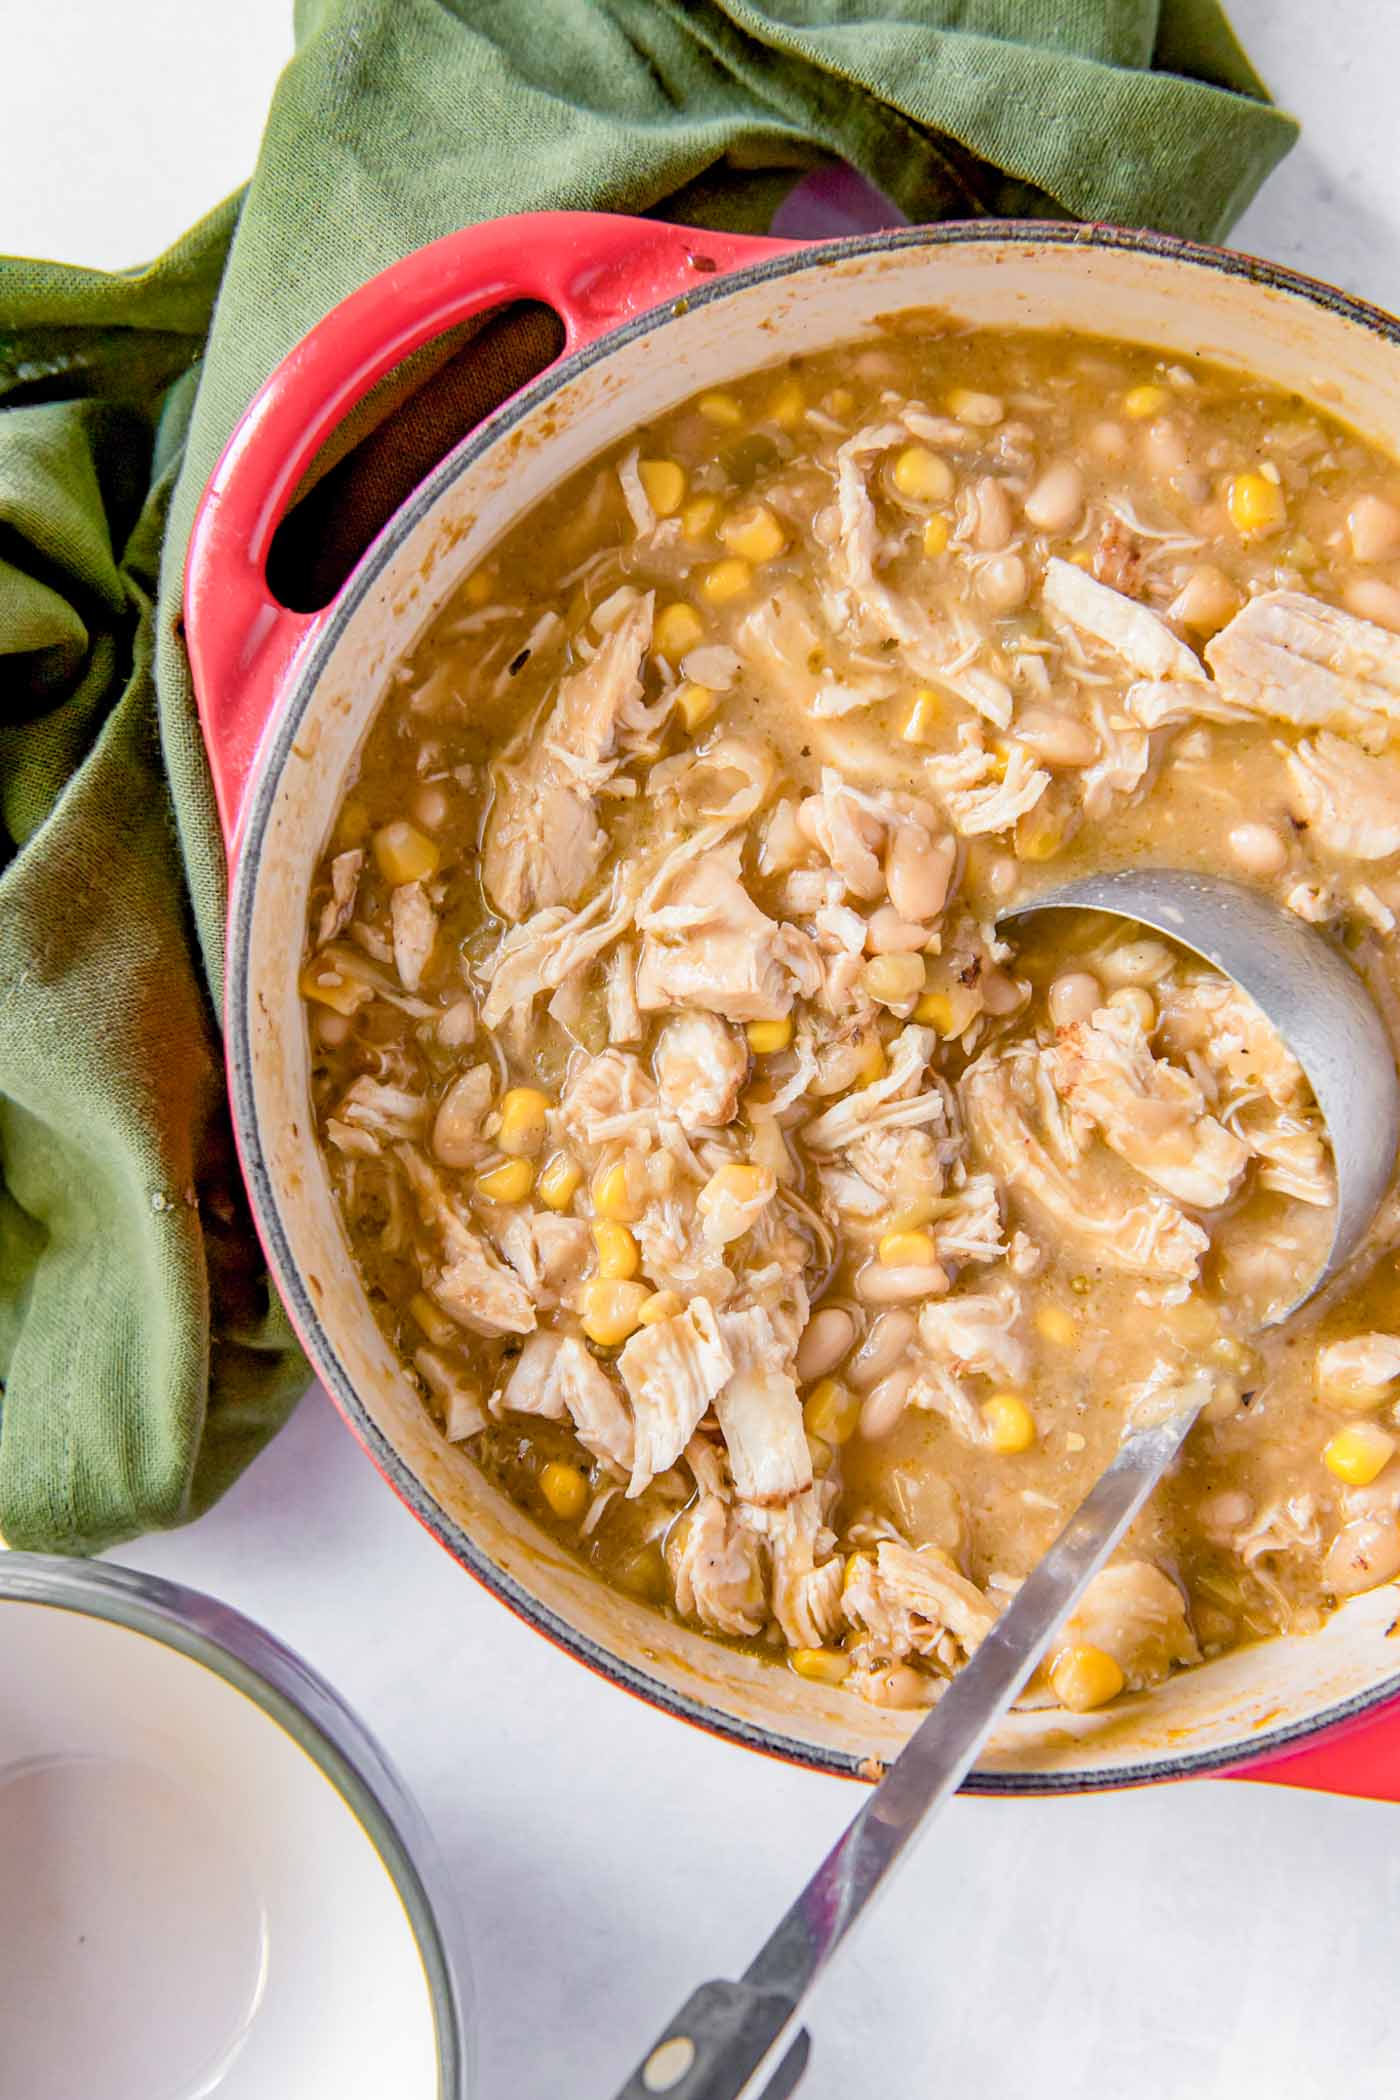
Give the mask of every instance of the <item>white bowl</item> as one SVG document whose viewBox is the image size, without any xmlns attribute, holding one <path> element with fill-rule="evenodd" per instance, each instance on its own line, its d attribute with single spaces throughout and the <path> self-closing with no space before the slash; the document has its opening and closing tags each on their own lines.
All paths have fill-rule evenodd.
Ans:
<svg viewBox="0 0 1400 2100">
<path fill-rule="evenodd" d="M 456 1917 L 417 1811 L 373 1741 L 326 1684 L 258 1627 L 212 1599 L 136 1573 L 13 1553 L 0 1558 L 0 1882 L 9 1916 L 0 1968 L 0 2091 L 16 2100 L 300 2100 L 466 2100 L 470 2066 L 463 2002 L 468 1974 Z"/>
</svg>

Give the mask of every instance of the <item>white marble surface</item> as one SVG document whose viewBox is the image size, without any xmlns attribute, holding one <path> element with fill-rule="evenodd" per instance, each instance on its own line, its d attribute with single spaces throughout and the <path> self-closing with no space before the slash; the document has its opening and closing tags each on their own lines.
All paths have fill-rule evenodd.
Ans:
<svg viewBox="0 0 1400 2100">
<path fill-rule="evenodd" d="M 129 1562 L 211 1590 L 265 1621 L 331 1678 L 374 1726 L 427 1810 L 471 1918 L 484 2100 L 607 2094 L 694 1980 L 739 1966 L 857 1802 L 851 1788 L 761 1761 L 675 1724 L 604 1686 L 511 1619 L 448 1560 L 385 1489 L 316 1393 L 221 1508 L 188 1530 L 126 1551 Z M 1249 1786 L 1203 1784 L 1086 1801 L 955 1804 L 813 2009 L 815 2058 L 802 2092 L 817 2100 L 896 2094 L 1087 2100 L 1118 2091 L 1146 2100 L 1369 2100 L 1393 2089 L 1400 2044 L 1394 2001 L 1394 1930 L 1400 1899 L 1400 1811 Z M 235 183 L 252 156 L 271 78 L 286 48 L 286 0 L 246 0 L 235 10 L 139 0 L 113 12 L 90 0 L 47 0 L 0 72 L 0 239 L 10 249 L 124 266 L 157 248 Z M 1306 123 L 1306 139 L 1241 225 L 1238 243 L 1400 306 L 1400 211 L 1393 150 L 1393 86 L 1400 63 L 1400 10 L 1369 0 L 1236 0 L 1235 21 L 1261 72 Z"/>
</svg>

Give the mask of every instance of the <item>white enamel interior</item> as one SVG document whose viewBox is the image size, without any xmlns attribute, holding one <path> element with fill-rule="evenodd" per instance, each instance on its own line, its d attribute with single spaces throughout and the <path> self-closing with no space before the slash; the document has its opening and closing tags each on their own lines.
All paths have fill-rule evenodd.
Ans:
<svg viewBox="0 0 1400 2100">
<path fill-rule="evenodd" d="M 0 2092 L 18 2100 L 231 2100 L 385 2100 L 432 2100 L 441 2093 L 432 1998 L 417 1942 L 395 1882 L 364 1825 L 306 1750 L 235 1684 L 165 1643 L 115 1621 L 38 1602 L 0 1599 L 0 1876 L 12 1924 L 0 1967 Z"/>
<path fill-rule="evenodd" d="M 470 441 L 390 531 L 347 590 L 343 620 L 307 662 L 264 748 L 234 912 L 230 1014 L 239 1133 L 259 1215 L 284 1292 L 333 1391 L 353 1396 L 374 1431 L 436 1506 L 429 1520 L 537 1620 L 645 1691 L 732 1730 L 828 1763 L 890 1757 L 912 1724 L 707 1642 L 600 1587 L 495 1491 L 433 1428 L 372 1318 L 358 1284 L 307 1113 L 307 1044 L 296 981 L 307 889 L 351 765 L 392 670 L 456 584 L 514 521 L 594 452 L 694 391 L 803 352 L 869 336 L 901 314 L 991 328 L 1076 329 L 1209 356 L 1324 400 L 1376 441 L 1400 451 L 1400 351 L 1379 325 L 1300 290 L 1262 284 L 1203 255 L 1165 253 L 1047 229 L 1042 235 L 922 237 L 914 245 L 854 244 L 838 258 L 716 287 L 684 314 L 640 331 L 545 390 L 474 459 Z M 1400 1656 L 1385 1634 L 1397 1614 L 1393 1590 L 1354 1600 L 1317 1635 L 1242 1650 L 1089 1718 L 1042 1713 L 1012 1716 L 978 1771 L 994 1784 L 1109 1784 L 1237 1761 L 1400 1680 Z"/>
</svg>

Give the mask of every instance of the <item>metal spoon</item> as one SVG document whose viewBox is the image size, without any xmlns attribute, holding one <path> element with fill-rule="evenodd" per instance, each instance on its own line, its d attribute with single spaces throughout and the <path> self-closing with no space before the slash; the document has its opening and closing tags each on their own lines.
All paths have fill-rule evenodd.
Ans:
<svg viewBox="0 0 1400 2100">
<path fill-rule="evenodd" d="M 1197 1403 L 1125 1436 L 1117 1455 L 845 1831 L 738 1982 L 720 1979 L 702 1985 L 676 2014 L 618 2096 L 618 2100 L 786 2100 L 806 2068 L 811 2039 L 798 2022 L 801 2003 L 900 1858 L 966 1776 L 987 1738 L 1029 1679 L 1054 1634 L 1177 1455 L 1200 1410 Z M 1305 1301 L 1354 1253 L 1392 1177 L 1400 1134 L 1400 1088 L 1392 1046 L 1358 974 L 1313 928 L 1236 881 L 1163 870 L 1140 870 L 1090 878 L 1041 895 L 1007 915 L 1004 923 L 1050 909 L 1073 908 L 1110 913 L 1160 932 L 1214 964 L 1251 996 L 1300 1062 L 1328 1128 L 1338 1177 L 1335 1227 L 1325 1264 L 1287 1313 Z"/>
</svg>

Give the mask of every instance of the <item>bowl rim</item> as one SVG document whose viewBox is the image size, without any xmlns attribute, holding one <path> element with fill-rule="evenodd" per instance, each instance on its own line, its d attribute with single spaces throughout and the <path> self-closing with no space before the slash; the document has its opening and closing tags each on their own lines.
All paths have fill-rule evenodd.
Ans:
<svg viewBox="0 0 1400 2100">
<path fill-rule="evenodd" d="M 467 2012 L 471 1974 L 455 1895 L 420 1809 L 367 1727 L 328 1681 L 260 1624 L 210 1594 L 122 1565 L 73 1561 L 15 1550 L 0 1555 L 0 1603 L 33 1604 L 99 1620 L 154 1641 L 215 1675 L 250 1701 L 304 1753 L 343 1801 L 373 1849 L 398 1896 L 424 1972 L 433 2026 L 439 2100 L 466 2100 L 471 2089 L 472 2047 Z"/>
<path fill-rule="evenodd" d="M 271 1271 L 308 1358 L 338 1411 L 382 1475 L 415 1517 L 479 1583 L 533 1629 L 603 1678 L 657 1709 L 730 1742 L 822 1774 L 871 1780 L 871 1761 L 806 1742 L 729 1714 L 673 1689 L 608 1650 L 542 1603 L 485 1553 L 427 1489 L 370 1417 L 356 1393 L 295 1262 L 259 1129 L 254 1088 L 249 998 L 253 916 L 261 854 L 289 757 L 328 661 L 407 534 L 423 522 L 449 488 L 549 397 L 590 367 L 693 310 L 759 285 L 864 256 L 920 248 L 991 245 L 1132 252 L 1233 278 L 1306 301 L 1400 347 L 1400 318 L 1319 279 L 1241 251 L 1101 222 L 994 219 L 944 222 L 808 243 L 700 281 L 679 301 L 650 309 L 560 359 L 511 397 L 449 451 L 381 530 L 325 612 L 281 691 L 277 712 L 254 758 L 229 904 L 225 996 L 226 1058 L 235 1135 L 254 1217 Z M 1245 1770 L 1344 1732 L 1400 1698 L 1400 1667 L 1379 1684 L 1239 1742 L 1145 1759 L 1104 1771 L 1011 1772 L 973 1768 L 961 1791 L 1000 1796 L 1069 1796 Z"/>
</svg>

